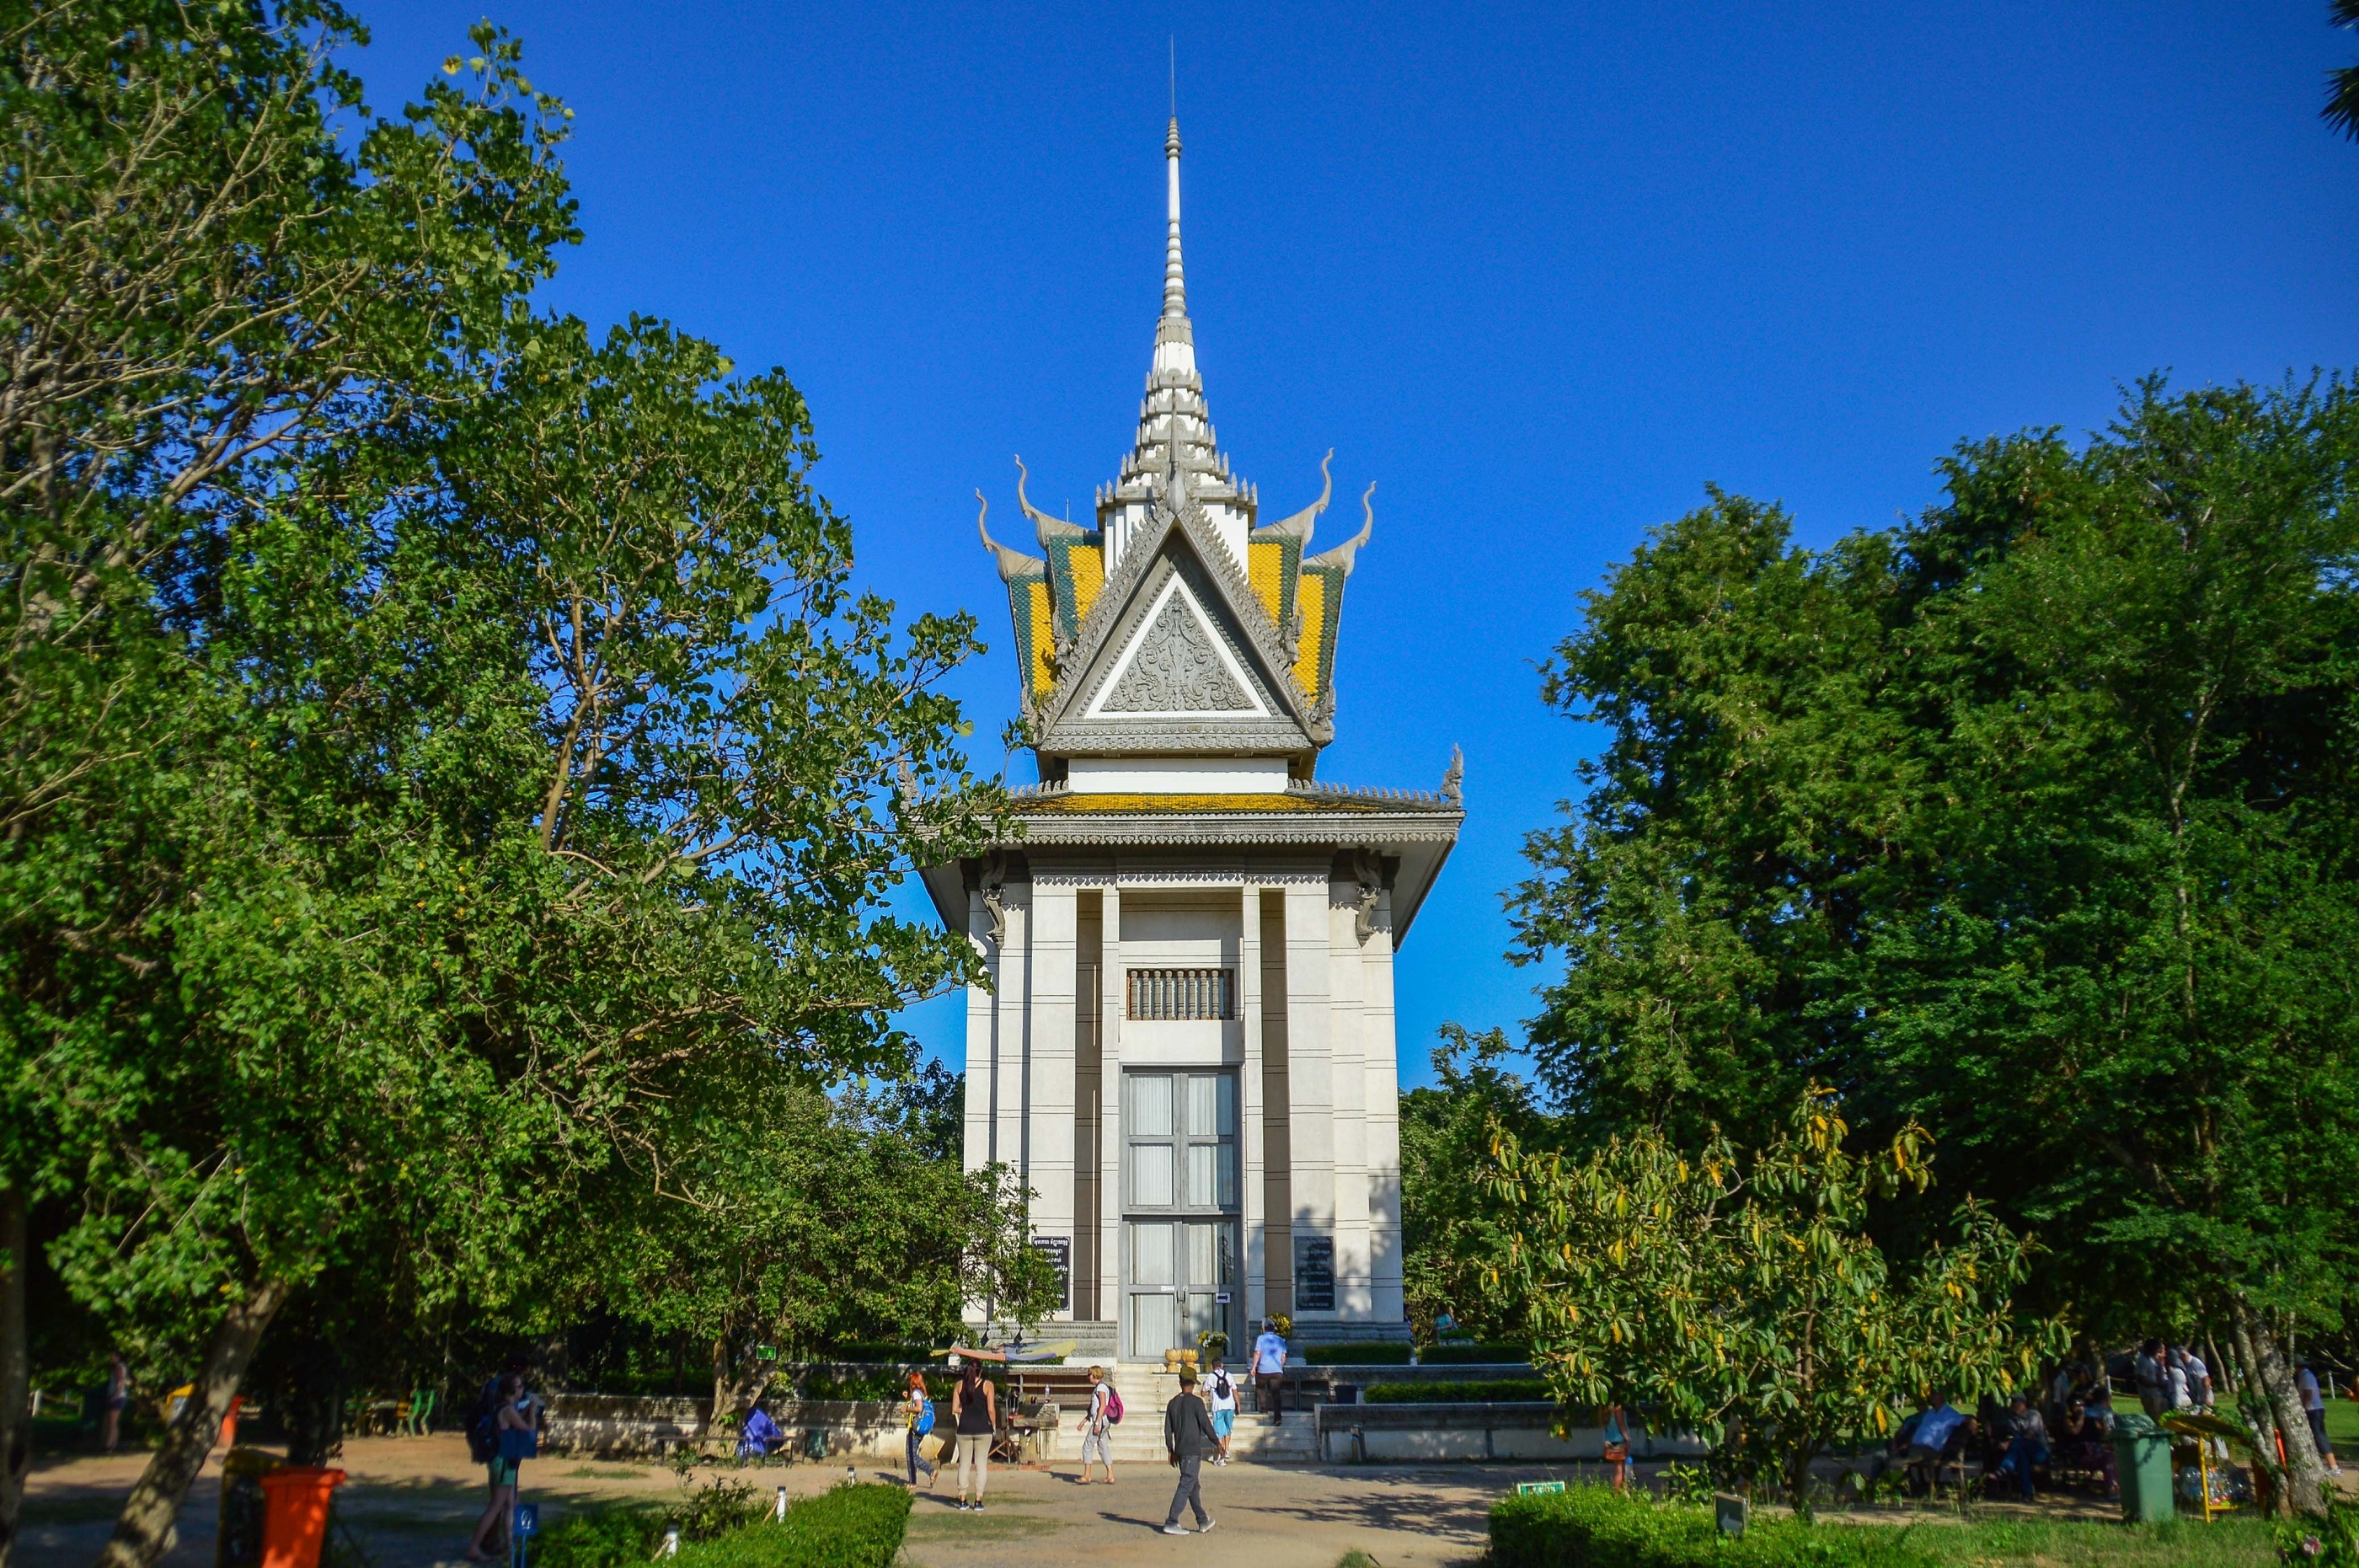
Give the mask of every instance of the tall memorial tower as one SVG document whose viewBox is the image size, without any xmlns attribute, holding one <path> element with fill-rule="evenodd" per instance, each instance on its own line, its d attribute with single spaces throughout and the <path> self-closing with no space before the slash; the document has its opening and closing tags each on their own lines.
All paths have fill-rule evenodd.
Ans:
<svg viewBox="0 0 2359 1568">
<path fill-rule="evenodd" d="M 1312 535 L 1332 487 L 1304 509 L 1268 524 L 1217 446 L 1197 367 L 1181 260 L 1179 125 L 1167 136 L 1169 231 L 1162 306 L 1134 446 L 1085 526 L 1043 515 L 1017 494 L 1040 554 L 1020 553 L 979 530 L 1011 598 L 1024 709 L 1043 782 L 1016 793 L 1022 833 L 982 856 L 928 868 L 924 878 L 944 920 L 976 942 L 993 981 L 968 993 L 964 1156 L 970 1168 L 1005 1161 L 1034 1192 L 1032 1230 L 1070 1281 L 1051 1337 L 1078 1339 L 1081 1357 L 1150 1361 L 1217 1328 L 1237 1347 L 1267 1313 L 1288 1312 L 1299 1341 L 1405 1337 L 1393 961 L 1463 821 L 1455 755 L 1437 793 L 1353 789 L 1317 780 L 1318 755 L 1334 735 L 1339 627 L 1346 586 L 1374 525 L 1315 554 Z"/>
</svg>

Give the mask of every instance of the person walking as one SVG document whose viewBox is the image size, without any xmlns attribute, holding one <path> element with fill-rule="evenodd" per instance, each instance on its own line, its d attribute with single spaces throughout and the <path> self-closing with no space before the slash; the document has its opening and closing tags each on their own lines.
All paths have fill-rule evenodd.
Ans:
<svg viewBox="0 0 2359 1568">
<path fill-rule="evenodd" d="M 960 1381 L 952 1395 L 953 1424 L 959 1439 L 957 1466 L 961 1495 L 958 1508 L 963 1511 L 983 1512 L 989 1469 L 989 1454 L 996 1428 L 996 1389 L 984 1376 L 982 1363 L 969 1357 L 962 1367 Z"/>
<path fill-rule="evenodd" d="M 1183 1365 L 1179 1370 L 1180 1392 L 1167 1406 L 1164 1426 L 1169 1462 L 1179 1469 L 1180 1476 L 1162 1532 L 1169 1536 L 1192 1533 L 1179 1523 L 1183 1504 L 1191 1508 L 1198 1532 L 1210 1532 L 1215 1526 L 1201 1499 L 1200 1468 L 1207 1453 L 1217 1446 L 1218 1439 L 1202 1399 L 1198 1396 L 1196 1368 Z"/>
<path fill-rule="evenodd" d="M 1091 1385 L 1088 1408 L 1082 1422 L 1082 1467 L 1079 1484 L 1091 1484 L 1089 1472 L 1093 1462 L 1102 1462 L 1105 1469 L 1104 1484 L 1114 1484 L 1111 1438 L 1115 1418 L 1116 1397 L 1103 1367 L 1093 1365 L 1089 1371 Z"/>
<path fill-rule="evenodd" d="M 1255 1379 L 1257 1407 L 1275 1423 L 1282 1421 L 1282 1379 L 1288 1350 L 1283 1330 L 1290 1325 L 1284 1317 L 1275 1316 L 1266 1320 L 1264 1331 L 1256 1338 L 1250 1357 L 1248 1369 Z"/>
<path fill-rule="evenodd" d="M 924 1471 L 929 1490 L 938 1476 L 938 1467 L 925 1457 L 922 1448 L 923 1442 L 935 1429 L 935 1412 L 922 1371 L 910 1372 L 903 1409 L 907 1434 L 905 1446 L 909 1487 L 916 1488 L 919 1469 Z"/>
<path fill-rule="evenodd" d="M 2304 1361 L 2296 1376 L 2296 1386 L 2318 1454 L 2332 1475 L 2338 1477 L 2343 1474 L 2326 1431 L 2323 1393 L 2314 1363 Z"/>
<path fill-rule="evenodd" d="M 1215 1356 L 1202 1387 L 1218 1446 L 1212 1464 L 1223 1466 L 1229 1464 L 1232 1435 L 1238 1405 L 1238 1389 L 1225 1369 L 1224 1357 Z"/>
<path fill-rule="evenodd" d="M 491 1496 L 475 1527 L 464 1554 L 469 1562 L 484 1563 L 510 1552 L 509 1530 L 516 1501 L 521 1463 L 537 1450 L 538 1402 L 528 1394 L 519 1373 L 504 1374 L 496 1385 L 493 1421 L 495 1446 L 486 1464 Z"/>
</svg>

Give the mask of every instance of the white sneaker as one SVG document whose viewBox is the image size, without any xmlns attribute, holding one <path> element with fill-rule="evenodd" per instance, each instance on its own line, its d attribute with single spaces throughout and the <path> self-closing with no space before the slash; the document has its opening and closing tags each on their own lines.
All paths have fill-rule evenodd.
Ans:
<svg viewBox="0 0 2359 1568">
<path fill-rule="evenodd" d="M 1161 1533 L 1173 1536 L 1184 1536 L 1191 1533 L 1188 1529 L 1174 1523 L 1162 1527 Z"/>
<path fill-rule="evenodd" d="M 1199 1533 L 1210 1533 L 1215 1527 L 1217 1520 L 1208 1519 L 1200 1527 Z"/>
</svg>

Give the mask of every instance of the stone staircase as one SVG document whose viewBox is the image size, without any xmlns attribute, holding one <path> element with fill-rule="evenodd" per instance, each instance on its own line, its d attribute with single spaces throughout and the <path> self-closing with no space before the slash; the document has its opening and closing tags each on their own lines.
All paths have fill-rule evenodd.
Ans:
<svg viewBox="0 0 2359 1568">
<path fill-rule="evenodd" d="M 1117 1462 L 1164 1465 L 1163 1410 L 1180 1391 L 1179 1378 L 1158 1363 L 1119 1363 L 1113 1378 L 1125 1401 L 1125 1418 L 1114 1430 L 1114 1449 Z M 1288 1410 L 1283 1422 L 1272 1422 L 1267 1416 L 1241 1410 L 1232 1434 L 1231 1454 L 1234 1461 L 1265 1463 L 1310 1462 L 1316 1458 L 1316 1414 L 1305 1409 Z M 1080 1439 L 1076 1435 L 1060 1445 L 1060 1454 L 1078 1456 Z"/>
</svg>

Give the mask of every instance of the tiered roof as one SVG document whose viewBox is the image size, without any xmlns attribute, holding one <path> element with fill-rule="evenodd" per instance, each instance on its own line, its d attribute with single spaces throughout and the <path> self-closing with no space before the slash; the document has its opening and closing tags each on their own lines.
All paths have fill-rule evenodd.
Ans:
<svg viewBox="0 0 2359 1568">
<path fill-rule="evenodd" d="M 1095 528 L 1047 516 L 1029 504 L 1019 459 L 1018 500 L 1043 552 L 1037 558 L 997 544 L 987 531 L 987 503 L 978 527 L 1009 591 L 1026 710 L 1045 758 L 1077 752 L 1136 751 L 1221 750 L 1297 755 L 1307 766 L 1332 735 L 1334 662 L 1344 585 L 1374 525 L 1369 495 L 1362 497 L 1366 522 L 1353 539 L 1317 555 L 1307 553 L 1316 521 L 1332 495 L 1329 463 L 1322 460 L 1322 493 L 1313 504 L 1278 522 L 1259 526 L 1256 489 L 1235 478 L 1217 443 L 1195 362 L 1180 248 L 1177 118 L 1168 135 L 1169 223 L 1163 308 L 1135 441 L 1115 480 L 1097 491 Z M 1216 659 L 1227 674 L 1215 704 L 1196 713 L 1205 722 L 1175 727 L 1169 715 L 1110 718 L 1103 709 L 1111 659 L 1136 659 L 1129 642 L 1157 629 L 1134 599 L 1159 593 L 1176 572 L 1201 619 L 1177 625 L 1184 658 Z"/>
</svg>

